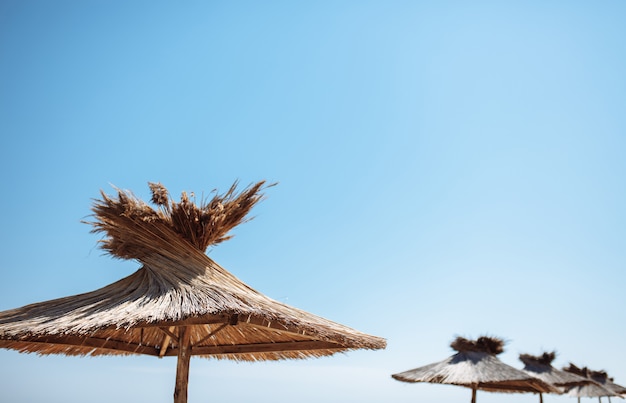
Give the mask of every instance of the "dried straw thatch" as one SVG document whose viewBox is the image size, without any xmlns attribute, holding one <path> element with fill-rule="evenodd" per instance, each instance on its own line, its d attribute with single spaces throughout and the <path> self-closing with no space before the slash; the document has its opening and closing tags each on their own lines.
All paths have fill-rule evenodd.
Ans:
<svg viewBox="0 0 626 403">
<path fill-rule="evenodd" d="M 539 356 L 535 356 L 527 354 L 520 354 L 519 359 L 525 364 L 523 371 L 542 380 L 547 383 L 557 387 L 562 394 L 572 389 L 595 383 L 591 380 L 569 372 L 559 370 L 553 367 L 552 363 L 556 357 L 556 352 L 545 352 Z M 540 403 L 542 400 L 541 393 L 540 395 Z"/>
<path fill-rule="evenodd" d="M 626 388 L 616 384 L 608 376 L 605 371 L 593 371 L 585 367 L 578 367 L 571 362 L 568 367 L 564 367 L 563 370 L 569 373 L 582 377 L 591 381 L 591 383 L 584 385 L 574 387 L 568 390 L 568 394 L 573 397 L 578 397 L 579 402 L 581 397 L 608 397 L 610 402 L 610 397 L 618 397 L 623 398 L 623 396 L 626 392 Z"/>
<path fill-rule="evenodd" d="M 590 376 L 593 380 L 614 393 L 620 397 L 626 394 L 626 387 L 615 383 L 613 378 L 609 377 L 606 371 L 590 371 Z"/>
<path fill-rule="evenodd" d="M 459 352 L 478 352 L 496 355 L 501 354 L 504 350 L 504 342 L 502 339 L 484 336 L 482 336 L 473 341 L 462 337 L 457 337 L 450 345 L 450 347 Z"/>
<path fill-rule="evenodd" d="M 593 382 L 588 379 L 570 372 L 559 370 L 553 367 L 552 363 L 556 357 L 556 352 L 545 352 L 539 356 L 535 356 L 528 354 L 520 354 L 519 358 L 525 365 L 523 370 L 529 374 L 537 377 L 548 383 L 561 388 L 565 392 L 569 386 L 584 385 Z"/>
<path fill-rule="evenodd" d="M 470 340 L 460 337 L 456 338 L 450 345 L 457 353 L 445 360 L 400 373 L 392 375 L 394 379 L 405 382 L 423 382 L 449 384 L 467 387 L 472 389 L 472 403 L 476 401 L 476 390 L 482 390 L 492 392 L 529 392 L 534 393 L 553 392 L 558 391 L 553 387 L 540 380 L 502 362 L 495 356 L 503 351 L 504 343 L 501 339 L 483 336 L 475 340 Z"/>
<path fill-rule="evenodd" d="M 366 334 L 276 301 L 252 289 L 204 254 L 206 248 L 228 239 L 230 229 L 245 221 L 251 208 L 263 198 L 264 182 L 259 182 L 238 193 L 235 184 L 224 194 L 197 205 L 183 192 L 180 202 L 171 201 L 167 190 L 160 184 L 150 184 L 153 202 L 158 206 L 156 210 L 126 191 L 118 191 L 117 197 L 103 196 L 93 204 L 93 231 L 105 234 L 100 246 L 116 258 L 138 260 L 143 266 L 131 275 L 103 288 L 87 293 L 34 304 L 0 313 L 0 347 L 26 352 L 73 355 L 138 354 L 158 356 L 177 356 L 187 362 L 191 355 L 249 361 L 318 357 L 355 349 L 383 349 L 386 344 L 384 339 Z"/>
</svg>

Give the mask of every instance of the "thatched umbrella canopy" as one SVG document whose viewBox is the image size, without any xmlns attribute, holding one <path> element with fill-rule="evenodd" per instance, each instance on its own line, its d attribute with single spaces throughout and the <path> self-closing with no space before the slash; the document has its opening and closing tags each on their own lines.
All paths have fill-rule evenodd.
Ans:
<svg viewBox="0 0 626 403">
<path fill-rule="evenodd" d="M 251 208 L 263 198 L 264 182 L 259 182 L 237 193 L 237 182 L 225 193 L 197 204 L 183 192 L 180 202 L 171 201 L 168 192 L 162 185 L 151 183 L 152 202 L 159 207 L 154 209 L 128 192 L 119 190 L 116 198 L 101 192 L 102 198 L 93 203 L 93 232 L 105 234 L 100 246 L 115 258 L 138 260 L 142 265 L 140 269 L 129 276 L 103 288 L 83 294 L 37 303 L 0 313 L 0 347 L 28 353 L 78 355 L 146 354 L 157 357 L 178 356 L 174 402 L 186 402 L 190 355 L 248 361 L 290 359 L 327 356 L 339 352 L 358 349 L 382 349 L 387 345 L 384 339 L 359 332 L 353 329 L 276 301 L 252 289 L 204 254 L 207 248 L 230 238 L 229 231 L 244 221 Z"/>
<path fill-rule="evenodd" d="M 507 393 L 524 392 L 538 393 L 549 392 L 559 392 L 555 388 L 539 379 L 500 361 L 496 356 L 503 352 L 504 343 L 501 339 L 483 336 L 475 340 L 470 340 L 460 337 L 456 338 L 450 345 L 457 353 L 442 361 L 400 373 L 392 375 L 394 379 L 406 382 L 426 382 L 457 385 L 472 388 L 472 403 L 476 402 L 476 390 L 482 390 L 492 392 L 503 392 Z"/>
<path fill-rule="evenodd" d="M 556 352 L 545 352 L 539 356 L 535 356 L 527 354 L 520 354 L 519 359 L 525 364 L 523 371 L 542 380 L 547 383 L 557 387 L 560 391 L 560 393 L 564 393 L 574 387 L 579 387 L 595 383 L 592 380 L 576 374 L 556 369 L 551 365 L 556 357 Z M 540 394 L 540 402 L 543 401 L 541 392 Z"/>
<path fill-rule="evenodd" d="M 609 377 L 606 371 L 590 371 L 590 376 L 593 380 L 614 393 L 623 398 L 626 393 L 626 387 L 615 383 L 613 378 Z"/>
<path fill-rule="evenodd" d="M 592 381 L 590 384 L 576 386 L 568 390 L 568 396 L 577 397 L 579 402 L 581 397 L 597 397 L 600 402 L 602 397 L 606 396 L 610 402 L 610 397 L 614 396 L 624 398 L 620 395 L 626 393 L 626 389 L 613 383 L 608 377 L 606 372 L 602 371 L 593 371 L 585 367 L 580 368 L 571 363 L 568 367 L 564 367 L 563 370 L 569 373 L 571 373 Z"/>
</svg>

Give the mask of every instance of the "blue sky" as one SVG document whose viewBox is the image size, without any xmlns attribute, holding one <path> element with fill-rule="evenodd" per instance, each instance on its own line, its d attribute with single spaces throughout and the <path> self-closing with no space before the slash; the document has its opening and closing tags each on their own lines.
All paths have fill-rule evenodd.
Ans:
<svg viewBox="0 0 626 403">
<path fill-rule="evenodd" d="M 253 212 L 255 219 L 234 230 L 235 238 L 209 251 L 209 255 L 248 284 L 271 297 L 388 340 L 388 349 L 305 361 L 246 364 L 194 358 L 191 363 L 190 402 L 253 398 L 258 402 L 307 402 L 458 401 L 470 397 L 470 391 L 450 386 L 399 383 L 389 375 L 449 357 L 454 336 L 496 335 L 509 341 L 500 359 L 519 368 L 518 354 L 557 350 L 556 367 L 574 364 L 605 370 L 620 383 L 626 383 L 625 323 L 626 123 L 626 5 L 619 1 L 433 2 L 411 1 L 218 1 L 0 1 L 0 212 L 1 228 L 0 310 L 96 289 L 134 272 L 140 265 L 111 259 L 96 247 L 98 238 L 85 223 L 93 199 L 117 186 L 148 198 L 147 181 L 161 181 L 176 197 L 182 191 L 226 190 L 235 179 L 245 185 L 263 179 L 279 183 Z M 175 360 L 147 357 L 42 357 L 1 350 L 0 399 L 13 402 L 172 401 Z M 480 402 L 499 402 L 504 396 L 482 393 Z M 536 396 L 510 395 L 508 401 L 536 401 Z M 570 400 L 565 396 L 544 396 L 545 402 Z"/>
</svg>

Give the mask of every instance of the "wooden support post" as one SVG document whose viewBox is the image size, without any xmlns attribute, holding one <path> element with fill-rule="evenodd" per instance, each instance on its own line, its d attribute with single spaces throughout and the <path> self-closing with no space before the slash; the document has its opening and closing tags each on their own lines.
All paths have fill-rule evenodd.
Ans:
<svg viewBox="0 0 626 403">
<path fill-rule="evenodd" d="M 159 354 L 159 358 L 162 358 L 165 354 L 169 345 L 171 339 L 173 334 L 175 336 L 172 332 L 176 329 L 172 326 L 173 327 L 169 327 L 169 329 L 160 329 L 165 333 L 165 337 L 162 342 Z"/>
<path fill-rule="evenodd" d="M 187 403 L 188 391 L 188 387 L 189 369 L 191 353 L 190 336 L 190 326 L 183 326 L 179 328 L 178 336 L 178 353 L 176 377 L 176 381 L 174 395 L 174 403 Z"/>
<path fill-rule="evenodd" d="M 472 398 L 471 403 L 476 403 L 476 388 L 472 388 Z"/>
<path fill-rule="evenodd" d="M 539 394 L 539 402 L 542 403 L 543 403 L 543 399 L 541 391 Z"/>
</svg>

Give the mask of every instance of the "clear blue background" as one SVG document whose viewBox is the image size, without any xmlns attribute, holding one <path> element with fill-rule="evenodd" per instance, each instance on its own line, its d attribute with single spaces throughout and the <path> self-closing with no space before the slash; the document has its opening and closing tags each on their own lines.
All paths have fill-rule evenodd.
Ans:
<svg viewBox="0 0 626 403">
<path fill-rule="evenodd" d="M 573 364 L 606 370 L 619 383 L 626 384 L 625 303 L 626 2 L 618 1 L 263 1 L 0 1 L 0 253 L 0 310 L 97 289 L 135 271 L 140 264 L 113 260 L 96 247 L 98 239 L 81 220 L 89 219 L 91 200 L 117 186 L 148 199 L 147 181 L 161 181 L 176 198 L 184 190 L 207 195 L 215 188 L 223 192 L 237 179 L 244 185 L 263 179 L 280 182 L 254 211 L 255 219 L 235 229 L 235 238 L 209 251 L 210 256 L 251 286 L 276 299 L 388 340 L 387 350 L 357 352 L 315 360 L 247 364 L 195 358 L 191 362 L 190 402 L 217 401 L 293 402 L 454 402 L 470 400 L 470 390 L 452 386 L 399 383 L 389 375 L 449 357 L 454 337 L 500 336 L 509 342 L 500 359 L 519 368 L 518 354 L 557 350 L 556 367 Z M 41 357 L 0 350 L 0 400 L 8 402 L 171 402 L 176 360 L 147 357 Z M 479 402 L 536 401 L 536 396 L 479 393 Z M 564 396 L 544 396 L 546 402 L 571 400 Z"/>
</svg>

